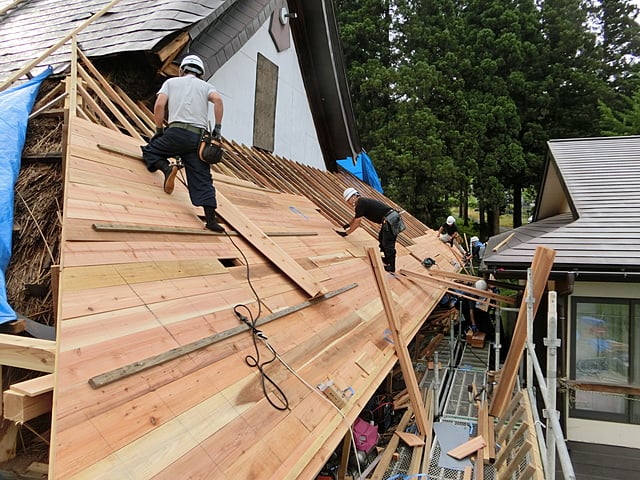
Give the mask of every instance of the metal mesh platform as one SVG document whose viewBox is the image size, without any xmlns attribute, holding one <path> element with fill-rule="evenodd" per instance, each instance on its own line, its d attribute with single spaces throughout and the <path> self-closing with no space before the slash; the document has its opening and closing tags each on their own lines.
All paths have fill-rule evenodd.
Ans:
<svg viewBox="0 0 640 480">
<path fill-rule="evenodd" d="M 450 384 L 450 388 L 442 412 L 443 418 L 468 419 L 477 419 L 477 411 L 473 399 L 470 399 L 469 386 L 475 384 L 478 393 L 486 382 L 486 371 L 471 367 L 463 367 L 454 370 L 453 377 Z"/>
<path fill-rule="evenodd" d="M 434 440 L 431 451 L 430 464 L 427 472 L 429 480 L 462 480 L 464 471 L 439 467 L 440 459 L 440 455 L 446 455 L 446 452 L 442 452 L 437 437 Z M 484 480 L 494 480 L 496 477 L 494 465 L 484 465 Z M 460 422 L 453 422 L 460 425 Z"/>
</svg>

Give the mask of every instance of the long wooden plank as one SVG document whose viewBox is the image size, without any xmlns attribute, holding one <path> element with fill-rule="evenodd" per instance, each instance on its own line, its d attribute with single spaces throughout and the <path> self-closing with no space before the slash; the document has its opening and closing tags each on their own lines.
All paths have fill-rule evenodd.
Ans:
<svg viewBox="0 0 640 480">
<path fill-rule="evenodd" d="M 38 371 L 50 373 L 54 371 L 56 345 L 55 341 L 46 340 L 5 334 L 0 334 L 0 365 L 6 365 Z"/>
<path fill-rule="evenodd" d="M 429 426 L 420 391 L 412 362 L 404 336 L 401 332 L 401 323 L 396 312 L 386 279 L 386 273 L 379 255 L 373 247 L 367 247 L 366 251 L 376 279 L 376 284 L 378 288 L 389 324 L 394 343 L 394 347 L 399 358 L 400 364 L 411 402 L 416 418 L 416 423 L 420 432 L 425 435 Z"/>
<path fill-rule="evenodd" d="M 98 265 L 82 266 L 65 268 L 62 273 L 65 287 L 65 291 L 73 291 L 112 286 L 147 282 L 223 273 L 227 272 L 227 268 L 222 265 L 218 259 L 203 259 L 199 260 L 186 260 L 126 263 L 107 265 Z"/>
<path fill-rule="evenodd" d="M 88 381 L 92 388 L 96 389 L 166 362 L 180 357 L 233 336 L 249 329 L 248 325 L 242 324 L 224 332 L 212 335 L 193 342 L 170 350 L 161 354 L 153 356 L 144 360 L 93 377 Z M 315 304 L 320 301 L 333 297 L 356 287 L 358 284 L 350 284 L 350 285 L 296 305 L 279 311 L 259 319 L 255 326 L 260 326 L 274 320 L 285 316 Z"/>
<path fill-rule="evenodd" d="M 217 194 L 218 206 L 217 211 L 223 219 L 245 238 L 251 244 L 270 260 L 295 283 L 313 298 L 327 292 L 321 285 L 280 247 L 275 243 L 251 220 L 218 190 Z"/>
<path fill-rule="evenodd" d="M 490 407 L 489 414 L 495 417 L 501 417 L 504 413 L 506 407 L 510 401 L 527 338 L 527 303 L 523 301 L 519 311 L 510 346 L 501 374 L 499 382 L 494 391 L 493 399 Z M 533 295 L 534 301 L 532 314 L 534 318 L 539 307 L 556 254 L 554 250 L 541 246 L 537 246 L 531 266 L 533 285 Z M 527 286 L 525 293 L 529 291 Z"/>
<path fill-rule="evenodd" d="M 437 278 L 427 273 L 427 274 L 420 273 L 404 269 L 400 269 L 399 273 L 410 278 L 422 280 L 444 286 L 470 294 L 477 296 L 477 299 L 488 298 L 511 305 L 515 304 L 516 299 L 513 297 L 497 294 L 491 291 L 478 289 L 474 287 L 440 278 Z"/>
<path fill-rule="evenodd" d="M 205 229 L 178 227 L 131 224 L 107 223 L 96 223 L 92 225 L 95 231 L 130 232 L 141 232 L 148 233 L 153 232 L 182 234 L 186 233 L 198 235 L 207 235 L 224 236 L 226 235 L 237 236 L 237 232 L 230 232 L 218 233 Z M 263 232 L 270 237 L 276 237 L 293 236 L 297 237 L 304 236 L 317 236 L 318 232 L 283 231 L 281 232 Z"/>
</svg>

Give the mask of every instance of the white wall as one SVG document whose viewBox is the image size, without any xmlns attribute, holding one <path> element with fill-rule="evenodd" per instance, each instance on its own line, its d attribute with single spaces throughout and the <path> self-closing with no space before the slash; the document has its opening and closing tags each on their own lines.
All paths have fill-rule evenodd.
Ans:
<svg viewBox="0 0 640 480">
<path fill-rule="evenodd" d="M 254 103 L 257 57 L 258 52 L 279 67 L 275 127 L 275 154 L 279 156 L 321 169 L 326 170 L 298 64 L 295 48 L 292 39 L 290 48 L 282 52 L 278 52 L 268 32 L 269 22 L 268 20 L 229 61 L 219 69 L 209 81 L 214 85 L 223 98 L 225 110 L 223 121 L 222 133 L 225 138 L 248 146 L 253 146 Z"/>
<path fill-rule="evenodd" d="M 638 438 L 640 438 L 640 425 L 627 424 L 568 417 L 566 435 L 569 440 L 583 442 L 627 447 L 638 448 Z M 580 282 L 576 282 L 572 296 L 588 297 L 631 298 L 635 299 L 640 298 L 640 290 L 636 284 L 620 283 Z M 571 305 L 569 305 L 568 322 L 572 318 Z M 570 371 L 569 356 L 567 358 L 566 372 Z M 570 335 L 567 348 L 572 348 Z M 568 415 L 568 405 L 565 413 Z"/>
</svg>

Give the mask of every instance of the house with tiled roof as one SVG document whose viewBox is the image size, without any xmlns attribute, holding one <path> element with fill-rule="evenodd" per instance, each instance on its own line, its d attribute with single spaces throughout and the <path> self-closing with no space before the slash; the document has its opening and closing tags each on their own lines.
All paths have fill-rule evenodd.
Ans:
<svg viewBox="0 0 640 480">
<path fill-rule="evenodd" d="M 537 246 L 552 248 L 557 254 L 550 276 L 552 283 L 549 288 L 558 291 L 558 319 L 562 348 L 559 377 L 564 388 L 560 397 L 562 419 L 566 422 L 568 439 L 577 442 L 636 448 L 640 427 L 636 397 L 640 391 L 640 224 L 640 136 L 554 140 L 548 143 L 548 158 L 532 221 L 528 224 L 490 239 L 487 245 L 483 269 L 499 278 L 523 279 Z M 547 318 L 543 314 L 535 319 L 535 333 L 538 345 L 542 344 L 546 335 Z"/>
</svg>

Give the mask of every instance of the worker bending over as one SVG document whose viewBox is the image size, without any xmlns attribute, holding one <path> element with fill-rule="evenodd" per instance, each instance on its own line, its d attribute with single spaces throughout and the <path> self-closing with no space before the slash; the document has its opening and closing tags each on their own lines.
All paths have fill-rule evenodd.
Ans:
<svg viewBox="0 0 640 480">
<path fill-rule="evenodd" d="M 441 225 L 438 231 L 439 237 L 440 240 L 445 243 L 449 243 L 451 246 L 455 246 L 461 253 L 466 261 L 469 257 L 469 254 L 465 251 L 460 242 L 460 236 L 457 227 L 455 218 L 449 215 L 445 223 Z"/>
<path fill-rule="evenodd" d="M 344 190 L 343 197 L 346 202 L 353 207 L 355 211 L 355 215 L 349 224 L 344 225 L 345 231 L 336 231 L 340 236 L 347 236 L 359 227 L 363 217 L 374 223 L 380 224 L 381 226 L 378 236 L 380 250 L 383 254 L 382 260 L 386 271 L 395 273 L 396 251 L 395 246 L 398 234 L 405 229 L 400 213 L 388 205 L 378 200 L 372 198 L 362 197 L 356 189 L 352 188 L 348 188 Z"/>
</svg>

